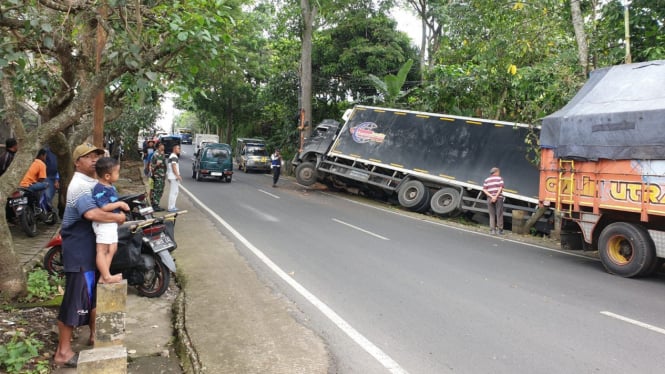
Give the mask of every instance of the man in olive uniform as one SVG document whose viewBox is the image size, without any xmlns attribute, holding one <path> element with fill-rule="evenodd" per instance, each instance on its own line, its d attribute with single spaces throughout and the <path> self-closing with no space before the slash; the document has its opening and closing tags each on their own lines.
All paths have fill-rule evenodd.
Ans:
<svg viewBox="0 0 665 374">
<path fill-rule="evenodd" d="M 157 148 L 150 161 L 150 168 L 152 175 L 153 183 L 153 187 L 151 191 L 151 197 L 150 197 L 154 211 L 163 211 L 164 209 L 158 206 L 163 194 L 167 170 L 166 161 L 164 150 L 165 147 L 163 143 L 158 143 Z"/>
</svg>

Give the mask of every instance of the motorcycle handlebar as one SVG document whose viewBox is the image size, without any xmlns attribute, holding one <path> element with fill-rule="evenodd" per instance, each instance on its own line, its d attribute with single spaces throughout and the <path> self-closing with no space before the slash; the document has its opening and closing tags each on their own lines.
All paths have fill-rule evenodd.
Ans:
<svg viewBox="0 0 665 374">
<path fill-rule="evenodd" d="M 156 223 L 161 223 L 167 220 L 175 219 L 179 215 L 187 213 L 186 209 L 181 211 L 169 213 L 161 217 L 152 218 L 142 221 L 138 221 L 126 222 L 125 225 L 130 224 L 129 230 L 133 233 L 144 228 L 152 225 Z"/>
</svg>

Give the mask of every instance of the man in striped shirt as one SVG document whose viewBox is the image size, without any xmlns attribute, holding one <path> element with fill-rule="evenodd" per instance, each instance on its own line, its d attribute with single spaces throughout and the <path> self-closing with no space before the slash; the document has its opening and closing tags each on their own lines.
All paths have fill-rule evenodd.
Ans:
<svg viewBox="0 0 665 374">
<path fill-rule="evenodd" d="M 504 188 L 504 182 L 500 174 L 500 169 L 497 167 L 493 167 L 490 171 L 490 176 L 484 180 L 483 191 L 487 197 L 488 209 L 490 220 L 490 234 L 494 235 L 495 234 L 503 235 L 503 202 L 504 198 L 502 193 Z"/>
</svg>

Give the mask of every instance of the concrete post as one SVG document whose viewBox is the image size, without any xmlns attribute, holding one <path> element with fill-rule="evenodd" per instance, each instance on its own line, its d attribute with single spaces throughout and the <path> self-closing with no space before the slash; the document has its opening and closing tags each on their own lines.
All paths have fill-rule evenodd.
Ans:
<svg viewBox="0 0 665 374">
<path fill-rule="evenodd" d="M 127 283 L 125 279 L 121 283 L 105 284 L 97 284 L 97 291 L 95 344 L 93 349 L 80 351 L 77 369 L 77 373 L 94 374 L 127 374 L 127 351 L 123 344 L 125 333 L 125 319 L 127 299 Z"/>
<path fill-rule="evenodd" d="M 127 281 L 123 280 L 122 282 L 109 284 L 97 284 L 97 291 L 95 348 L 116 345 L 123 345 L 125 333 L 125 321 L 127 298 Z"/>
</svg>

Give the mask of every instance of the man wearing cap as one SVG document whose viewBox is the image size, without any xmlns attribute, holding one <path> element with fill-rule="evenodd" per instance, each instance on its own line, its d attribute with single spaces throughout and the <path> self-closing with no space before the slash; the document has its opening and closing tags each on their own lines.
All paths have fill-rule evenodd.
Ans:
<svg viewBox="0 0 665 374">
<path fill-rule="evenodd" d="M 504 188 L 504 182 L 500 174 L 500 169 L 497 167 L 493 167 L 490 171 L 490 176 L 484 180 L 483 191 L 487 197 L 488 209 L 490 220 L 490 234 L 494 235 L 495 234 L 503 235 L 503 202 L 504 198 L 502 193 Z"/>
<path fill-rule="evenodd" d="M 65 280 L 65 289 L 58 317 L 59 339 L 54 361 L 57 366 L 76 367 L 79 355 L 72 350 L 71 342 L 73 330 L 76 326 L 89 325 L 90 330 L 89 345 L 94 344 L 95 328 L 96 297 L 95 290 L 98 279 L 96 269 L 96 238 L 92 226 L 92 221 L 124 223 L 125 219 L 124 213 L 106 212 L 96 206 L 92 196 L 92 189 L 97 182 L 95 178 L 95 165 L 103 150 L 88 143 L 77 146 L 73 153 L 75 173 L 68 187 L 66 203 L 61 229 Z M 122 210 L 130 210 L 126 203 Z"/>
</svg>

